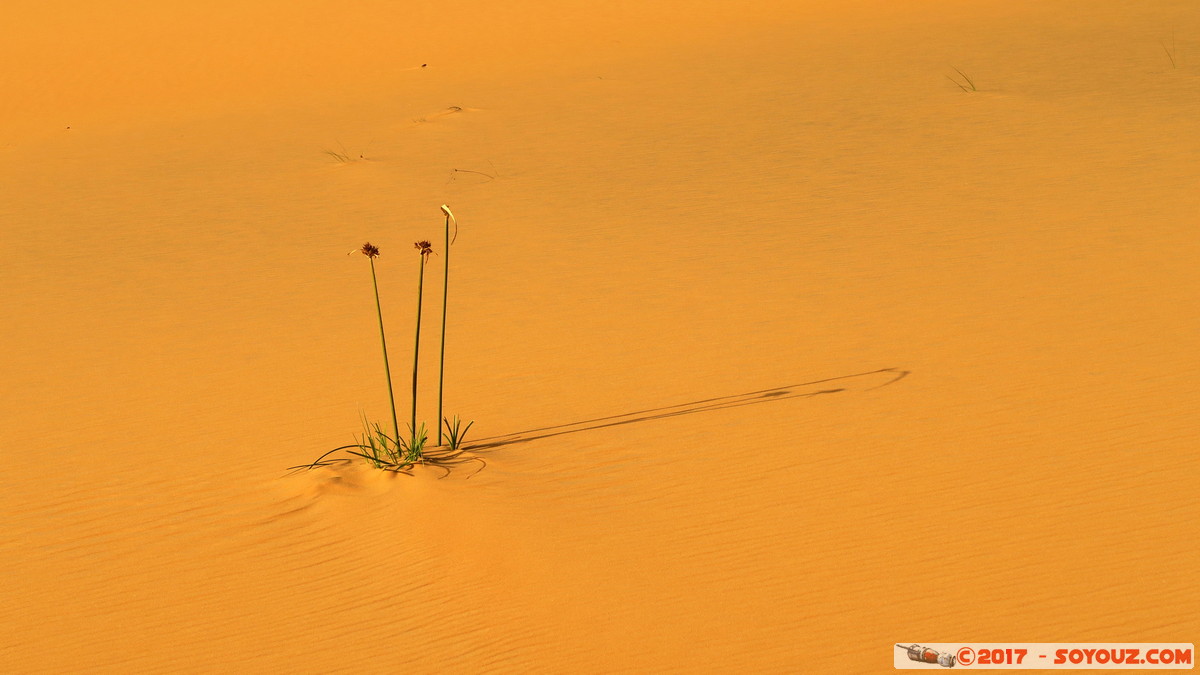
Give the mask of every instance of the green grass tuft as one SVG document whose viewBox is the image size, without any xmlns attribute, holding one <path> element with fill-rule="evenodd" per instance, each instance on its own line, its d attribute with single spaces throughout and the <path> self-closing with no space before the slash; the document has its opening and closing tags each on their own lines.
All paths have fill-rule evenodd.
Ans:
<svg viewBox="0 0 1200 675">
<path fill-rule="evenodd" d="M 399 451 L 400 447 L 396 439 L 387 435 L 378 423 L 369 424 L 364 415 L 363 420 L 364 431 L 361 437 L 357 438 L 358 442 L 356 446 L 363 452 L 355 452 L 366 459 L 376 468 L 382 468 L 399 463 L 401 456 Z"/>
<path fill-rule="evenodd" d="M 424 452 L 428 439 L 428 435 L 425 423 L 423 421 L 415 430 L 411 427 L 409 427 L 410 436 L 408 441 L 401 444 L 401 448 L 405 462 L 412 463 L 424 461 Z"/>
<path fill-rule="evenodd" d="M 461 418 L 455 414 L 452 420 L 445 418 L 442 421 L 446 428 L 448 444 L 451 450 L 459 450 L 469 429 L 473 425 L 474 421 L 469 422 L 464 429 L 461 425 Z"/>
</svg>

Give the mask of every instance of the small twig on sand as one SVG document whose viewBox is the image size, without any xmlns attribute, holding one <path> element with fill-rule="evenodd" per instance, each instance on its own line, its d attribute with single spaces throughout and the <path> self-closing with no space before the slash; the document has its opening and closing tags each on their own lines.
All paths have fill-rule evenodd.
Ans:
<svg viewBox="0 0 1200 675">
<path fill-rule="evenodd" d="M 1173 31 L 1172 36 L 1171 45 L 1169 49 L 1164 42 L 1160 41 L 1160 44 L 1164 50 L 1169 59 L 1173 69 L 1177 69 L 1175 42 L 1175 36 Z"/>
<path fill-rule="evenodd" d="M 480 171 L 452 168 L 447 182 L 454 181 L 456 173 L 467 173 L 480 175 L 486 177 L 488 180 L 484 182 L 489 182 L 496 179 L 497 176 Z"/>
</svg>

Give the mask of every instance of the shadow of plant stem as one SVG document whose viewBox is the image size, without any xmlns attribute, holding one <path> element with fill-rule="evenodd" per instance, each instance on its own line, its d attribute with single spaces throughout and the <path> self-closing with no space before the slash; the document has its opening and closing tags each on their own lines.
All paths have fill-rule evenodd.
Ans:
<svg viewBox="0 0 1200 675">
<path fill-rule="evenodd" d="M 457 448 L 439 447 L 425 453 L 422 461 L 379 467 L 402 473 L 411 473 L 411 468 L 419 463 L 436 465 L 445 470 L 442 479 L 450 473 L 449 466 L 477 462 L 481 465 L 471 476 L 486 467 L 486 461 L 477 456 L 463 456 L 467 452 L 475 452 L 562 435 L 678 416 L 792 399 L 852 392 L 866 392 L 893 385 L 909 375 L 912 371 L 896 368 L 885 368 L 876 370 L 786 385 L 736 394 L 647 409 L 620 414 L 543 427 L 481 439 L 468 446 Z M 326 453 L 310 464 L 289 467 L 289 470 L 309 469 L 346 463 L 352 460 L 345 458 L 328 458 L 340 450 L 368 459 L 372 458 L 350 448 L 361 450 L 370 448 L 359 443 L 336 448 Z M 883 382 L 870 386 L 854 387 L 855 382 L 877 377 L 887 377 Z M 806 387 L 821 387 L 812 391 L 795 392 Z M 825 386 L 836 383 L 844 386 Z"/>
<path fill-rule="evenodd" d="M 533 429 L 480 439 L 469 446 L 471 451 L 479 451 L 556 436 L 678 416 L 798 398 L 806 398 L 855 391 L 848 387 L 855 381 L 876 376 L 887 376 L 887 380 L 880 384 L 859 389 L 864 392 L 892 385 L 909 375 L 910 371 L 894 368 L 886 368 L 877 370 L 841 376 L 689 402 Z M 796 392 L 792 390 L 831 384 L 833 383 L 848 385 L 837 387 L 824 387 L 814 391 Z"/>
</svg>

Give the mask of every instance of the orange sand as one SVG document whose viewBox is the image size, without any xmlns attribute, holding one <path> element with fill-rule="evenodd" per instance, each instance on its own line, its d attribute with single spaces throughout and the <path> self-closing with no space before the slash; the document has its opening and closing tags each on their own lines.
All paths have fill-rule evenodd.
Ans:
<svg viewBox="0 0 1200 675">
<path fill-rule="evenodd" d="M 343 3 L 326 0 L 184 3 L 7 0 L 0 10 L 0 252 L 0 358 L 1 669 L 7 672 L 560 672 L 890 673 L 895 641 L 1195 642 L 1200 628 L 1197 539 L 1200 207 L 1200 8 L 1193 2 L 763 2 L 752 12 L 724 2 L 611 3 L 560 2 Z M 351 440 L 361 414 L 388 420 L 366 261 L 345 252 L 375 242 L 400 408 L 406 411 L 417 238 L 441 242 L 441 202 L 452 205 L 462 228 L 452 259 L 446 410 L 474 420 L 484 470 L 388 477 L 358 465 L 289 475 L 284 469 Z M 434 420 L 441 256 L 434 257 L 427 286 L 420 418 Z M 979 86 L 968 94 L 947 80 L 957 67 Z"/>
</svg>

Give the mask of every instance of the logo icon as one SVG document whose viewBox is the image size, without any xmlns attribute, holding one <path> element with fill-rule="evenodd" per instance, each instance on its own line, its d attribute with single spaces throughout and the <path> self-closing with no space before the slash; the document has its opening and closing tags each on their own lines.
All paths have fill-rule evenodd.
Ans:
<svg viewBox="0 0 1200 675">
<path fill-rule="evenodd" d="M 954 667 L 957 658 L 954 654 L 942 653 L 932 649 L 919 646 L 921 645 L 914 644 L 907 646 L 897 644 L 896 647 L 906 650 L 909 659 L 919 662 L 937 664 L 943 667 Z"/>
</svg>

